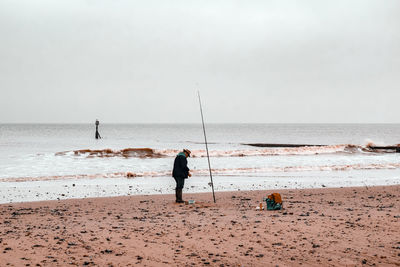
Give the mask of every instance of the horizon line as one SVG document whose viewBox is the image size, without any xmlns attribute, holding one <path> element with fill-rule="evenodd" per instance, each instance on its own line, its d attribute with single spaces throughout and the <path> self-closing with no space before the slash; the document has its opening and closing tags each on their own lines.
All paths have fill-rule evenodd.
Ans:
<svg viewBox="0 0 400 267">
<path fill-rule="evenodd" d="M 400 122 L 206 122 L 206 124 L 282 124 L 331 124 L 329 125 L 340 124 L 342 125 L 351 124 L 400 124 Z M 110 125 L 114 124 L 127 124 L 125 125 L 132 124 L 201 124 L 201 122 L 106 122 L 101 122 L 100 120 L 100 124 L 106 124 Z M 13 124 L 35 124 L 40 125 L 40 124 L 44 125 L 53 124 L 94 124 L 95 121 L 91 122 L 0 122 L 0 125 Z"/>
</svg>

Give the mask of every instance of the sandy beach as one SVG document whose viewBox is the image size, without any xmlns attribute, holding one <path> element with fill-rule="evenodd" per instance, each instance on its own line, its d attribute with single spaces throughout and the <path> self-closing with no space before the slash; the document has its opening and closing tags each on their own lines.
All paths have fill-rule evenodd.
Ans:
<svg viewBox="0 0 400 267">
<path fill-rule="evenodd" d="M 68 265 L 109 266 L 180 266 L 193 265 L 230 266 L 361 266 L 400 266 L 400 186 L 383 186 L 379 187 L 333 188 L 294 190 L 278 190 L 284 199 L 284 210 L 276 211 L 255 210 L 262 198 L 274 191 L 241 191 L 216 193 L 217 203 L 213 203 L 211 193 L 185 194 L 183 198 L 196 200 L 194 205 L 174 204 L 174 195 L 156 195 L 82 199 L 6 204 L 0 205 L 0 266 L 64 266 Z"/>
</svg>

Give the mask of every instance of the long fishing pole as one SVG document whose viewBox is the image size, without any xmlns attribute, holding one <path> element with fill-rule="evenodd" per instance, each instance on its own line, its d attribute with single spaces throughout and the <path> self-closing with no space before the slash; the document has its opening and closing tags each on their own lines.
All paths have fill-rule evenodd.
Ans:
<svg viewBox="0 0 400 267">
<path fill-rule="evenodd" d="M 208 146 L 207 141 L 205 128 L 203 115 L 201 102 L 200 95 L 199 91 L 198 90 L 198 94 L 200 109 L 203 129 L 205 142 L 207 154 L 208 163 L 209 167 L 209 172 L 211 181 L 211 185 L 212 189 L 214 203 L 216 203 L 216 201 L 215 197 L 213 181 L 211 167 L 209 155 Z"/>
</svg>

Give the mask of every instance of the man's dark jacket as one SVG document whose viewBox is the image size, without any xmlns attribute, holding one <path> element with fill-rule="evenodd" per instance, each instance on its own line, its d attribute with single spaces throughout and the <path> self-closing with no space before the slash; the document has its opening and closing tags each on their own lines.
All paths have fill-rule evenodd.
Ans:
<svg viewBox="0 0 400 267">
<path fill-rule="evenodd" d="M 189 173 L 189 169 L 187 166 L 187 160 L 184 153 L 182 152 L 175 157 L 174 164 L 172 175 L 175 178 L 187 178 Z"/>
</svg>

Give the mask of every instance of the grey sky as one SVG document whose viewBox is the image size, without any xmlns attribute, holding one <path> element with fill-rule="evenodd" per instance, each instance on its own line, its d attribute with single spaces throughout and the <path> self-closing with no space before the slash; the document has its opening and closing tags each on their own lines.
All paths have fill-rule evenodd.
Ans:
<svg viewBox="0 0 400 267">
<path fill-rule="evenodd" d="M 114 1 L 34 0 L 0 0 L 0 123 L 17 122 L 92 122 L 97 118 L 103 122 L 200 122 L 196 90 L 201 91 L 205 118 L 209 122 L 263 122 L 267 123 L 306 122 L 400 122 L 400 1 L 320 1 L 188 1 L 136 1 L 124 0 Z"/>
</svg>

